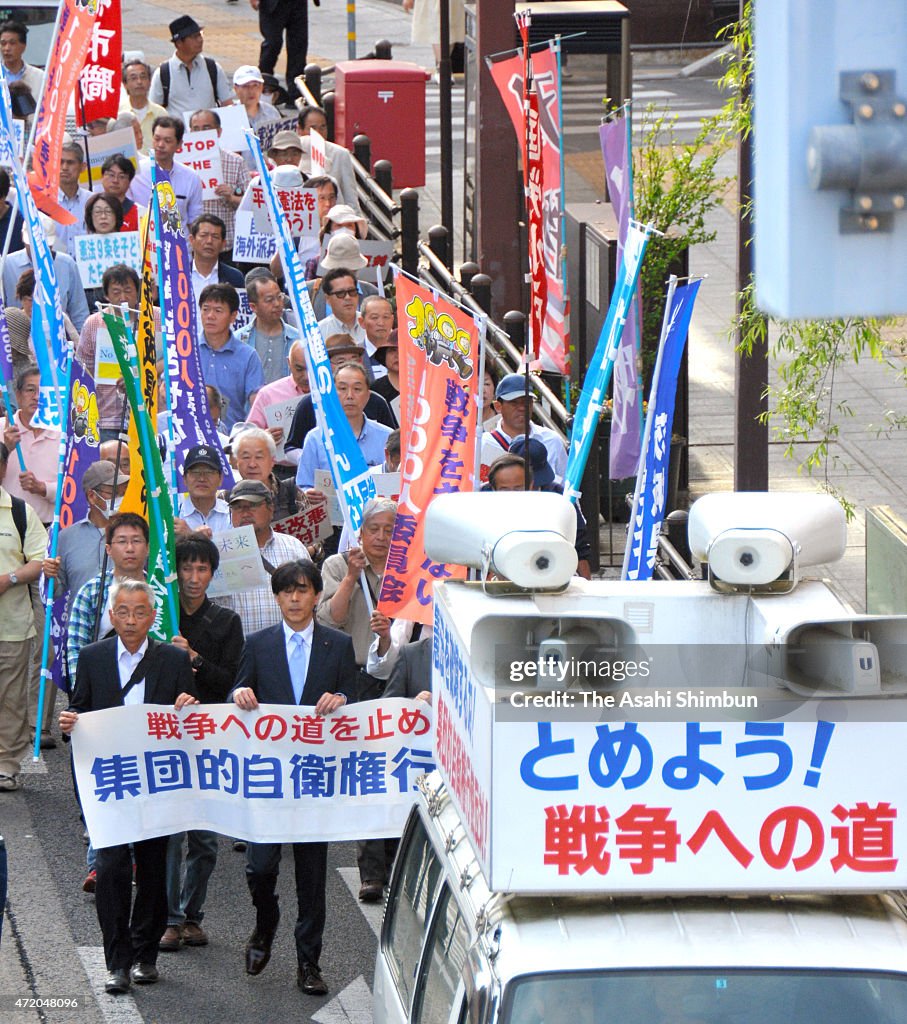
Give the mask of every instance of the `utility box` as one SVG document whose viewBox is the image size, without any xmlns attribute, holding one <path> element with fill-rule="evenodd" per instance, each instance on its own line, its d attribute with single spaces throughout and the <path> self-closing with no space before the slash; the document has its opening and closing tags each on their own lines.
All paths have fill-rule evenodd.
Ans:
<svg viewBox="0 0 907 1024">
<path fill-rule="evenodd" d="M 355 135 L 364 134 L 370 138 L 372 160 L 388 160 L 392 163 L 394 187 L 399 188 L 423 186 L 425 182 L 425 84 L 429 76 L 423 67 L 410 62 L 379 60 L 343 61 L 335 65 L 335 142 L 351 149 Z"/>
</svg>

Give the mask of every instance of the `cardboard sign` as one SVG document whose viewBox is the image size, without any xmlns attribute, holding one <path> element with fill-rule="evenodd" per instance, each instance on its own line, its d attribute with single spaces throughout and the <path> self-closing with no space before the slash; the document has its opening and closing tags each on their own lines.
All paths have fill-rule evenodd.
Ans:
<svg viewBox="0 0 907 1024">
<path fill-rule="evenodd" d="M 246 591 L 269 585 L 270 578 L 263 565 L 253 526 L 244 526 L 220 532 L 213 538 L 220 552 L 220 563 L 207 592 L 210 598 Z"/>
<path fill-rule="evenodd" d="M 88 136 L 85 140 L 87 147 L 87 161 L 79 178 L 80 186 L 89 188 L 89 164 L 91 171 L 91 184 L 93 188 L 99 184 L 102 165 L 108 157 L 118 154 L 125 156 L 137 168 L 138 154 L 133 128 L 126 127 L 98 136 Z"/>
<path fill-rule="evenodd" d="M 246 152 L 249 147 L 245 132 L 251 129 L 246 110 L 242 104 L 237 103 L 229 106 L 218 108 L 217 112 L 221 122 L 220 146 L 224 149 L 231 152 Z M 187 125 L 192 112 L 187 112 L 184 116 Z"/>
<path fill-rule="evenodd" d="M 263 411 L 268 427 L 273 428 L 278 427 L 283 429 L 284 433 L 282 440 L 277 446 L 276 460 L 283 463 L 286 459 L 285 443 L 296 408 L 300 400 L 299 395 L 281 402 L 274 403 L 264 407 Z"/>
<path fill-rule="evenodd" d="M 76 236 L 74 240 L 74 257 L 78 266 L 82 285 L 85 289 L 101 287 L 104 272 L 113 264 L 124 264 L 140 274 L 142 267 L 142 256 L 140 239 L 138 232 L 114 232 L 106 235 L 93 234 Z"/>
<path fill-rule="evenodd" d="M 203 200 L 217 199 L 216 190 L 222 179 L 222 166 L 218 133 L 214 130 L 186 133 L 180 148 L 174 156 L 175 161 L 195 171 L 201 179 Z"/>
<path fill-rule="evenodd" d="M 115 384 L 121 379 L 121 375 L 112 340 L 105 326 L 101 326 L 97 329 L 95 352 L 95 360 L 93 372 L 95 384 Z"/>
<path fill-rule="evenodd" d="M 292 536 L 308 547 L 315 544 L 331 535 L 333 530 L 327 514 L 327 509 L 324 503 L 310 504 L 310 506 L 297 514 L 272 524 L 274 531 Z"/>
<path fill-rule="evenodd" d="M 343 526 L 344 524 L 339 498 L 333 484 L 329 470 L 316 469 L 314 475 L 314 488 L 324 493 L 327 498 L 328 514 L 332 526 Z"/>
</svg>

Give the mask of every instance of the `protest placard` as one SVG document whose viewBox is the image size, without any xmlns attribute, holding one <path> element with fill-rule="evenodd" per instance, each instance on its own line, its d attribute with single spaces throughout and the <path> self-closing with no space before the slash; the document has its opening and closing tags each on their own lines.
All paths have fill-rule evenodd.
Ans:
<svg viewBox="0 0 907 1024">
<path fill-rule="evenodd" d="M 256 129 L 256 135 L 258 136 L 262 150 L 266 155 L 270 148 L 277 133 L 286 130 L 295 131 L 296 125 L 296 117 L 280 120 L 267 122 Z"/>
<path fill-rule="evenodd" d="M 292 516 L 272 524 L 275 531 L 293 536 L 308 547 L 316 544 L 332 534 L 332 527 L 327 514 L 327 509 L 324 503 L 311 504 L 304 510 Z"/>
<path fill-rule="evenodd" d="M 74 257 L 78 266 L 81 282 L 84 288 L 101 288 L 104 271 L 114 264 L 124 264 L 140 274 L 142 265 L 141 243 L 138 232 L 114 232 L 106 235 L 93 234 L 76 236 L 74 240 Z"/>
<path fill-rule="evenodd" d="M 105 160 L 111 155 L 122 154 L 137 167 L 138 153 L 133 129 L 126 127 L 98 136 L 89 136 L 84 140 L 87 145 L 87 159 L 79 178 L 80 186 L 89 188 L 89 168 L 91 184 L 95 191 L 99 191 L 101 168 Z"/>
<path fill-rule="evenodd" d="M 196 172 L 201 180 L 203 200 L 217 199 L 216 190 L 222 179 L 222 166 L 218 133 L 214 129 L 185 134 L 181 146 L 174 155 L 174 160 Z"/>
<path fill-rule="evenodd" d="M 299 395 L 284 401 L 271 404 L 264 407 L 263 411 L 268 427 L 273 428 L 278 427 L 283 429 L 284 433 L 282 439 L 277 445 L 276 461 L 281 462 L 286 460 L 285 441 L 299 401 Z"/>
<path fill-rule="evenodd" d="M 373 474 L 375 483 L 376 491 L 379 496 L 391 498 L 394 500 L 398 500 L 401 490 L 401 475 L 399 471 L 397 472 Z"/>
<path fill-rule="evenodd" d="M 112 341 L 106 327 L 102 325 L 97 330 L 95 352 L 95 363 L 93 369 L 94 383 L 115 384 L 121 379 L 121 373 Z"/>
<path fill-rule="evenodd" d="M 328 513 L 329 520 L 333 526 L 343 526 L 344 524 L 339 498 L 333 484 L 329 470 L 316 469 L 314 473 L 314 488 L 324 493 L 327 499 Z"/>
<path fill-rule="evenodd" d="M 336 841 L 400 835 L 416 794 L 416 779 L 434 769 L 431 707 L 423 702 L 392 698 L 349 705 L 329 716 L 314 715 L 314 708 L 287 704 L 263 704 L 253 711 L 241 711 L 233 704 L 189 705 L 181 710 L 145 704 L 81 713 L 72 735 L 74 765 L 86 823 L 97 849 L 197 828 L 258 842 Z"/>
<path fill-rule="evenodd" d="M 231 152 L 246 152 L 249 147 L 245 132 L 251 128 L 245 108 L 242 104 L 236 103 L 225 107 L 220 107 L 217 112 L 221 122 L 220 146 L 224 149 Z M 192 112 L 187 112 L 184 116 L 187 125 Z"/>
<path fill-rule="evenodd" d="M 270 578 L 263 565 L 253 526 L 243 526 L 218 533 L 213 539 L 220 551 L 220 563 L 206 594 L 212 598 L 255 589 L 269 584 Z"/>
</svg>

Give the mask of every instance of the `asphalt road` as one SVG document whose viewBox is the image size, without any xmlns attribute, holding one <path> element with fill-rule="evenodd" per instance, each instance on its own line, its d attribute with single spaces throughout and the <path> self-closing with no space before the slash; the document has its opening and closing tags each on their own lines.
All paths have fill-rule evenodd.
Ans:
<svg viewBox="0 0 907 1024">
<path fill-rule="evenodd" d="M 71 784 L 68 753 L 62 746 L 46 754 L 46 773 L 27 773 L 21 792 L 0 794 L 0 831 L 8 846 L 10 885 L 0 951 L 0 1022 L 7 1024 L 44 1020 L 57 1024 L 133 1024 L 159 1022 L 170 1024 L 224 1024 L 228 1022 L 315 1021 L 319 1024 L 369 1024 L 370 994 L 382 908 L 361 906 L 355 896 L 359 886 L 354 843 L 333 844 L 329 852 L 328 917 L 321 967 L 332 992 L 325 998 L 306 997 L 296 987 L 296 959 L 292 937 L 295 909 L 291 855 L 285 853 L 279 888 L 283 916 L 269 966 L 255 979 L 244 974 L 244 945 L 253 925 L 253 912 L 244 877 L 244 855 L 233 852 L 229 839 L 221 839 L 217 865 L 209 889 L 204 925 L 210 936 L 210 946 L 159 954 L 160 982 L 123 997 L 107 997 L 100 989 L 105 971 L 93 896 L 82 893 L 86 849 Z M 15 1008 L 13 998 L 80 998 L 80 1010 Z"/>
</svg>

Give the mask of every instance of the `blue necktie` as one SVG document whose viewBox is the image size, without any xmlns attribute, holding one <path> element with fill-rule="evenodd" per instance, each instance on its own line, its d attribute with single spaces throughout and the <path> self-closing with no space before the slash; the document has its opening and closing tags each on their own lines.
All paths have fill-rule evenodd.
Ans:
<svg viewBox="0 0 907 1024">
<path fill-rule="evenodd" d="M 307 670 L 307 663 L 304 638 L 301 633 L 294 633 L 291 638 L 293 643 L 289 660 L 289 669 L 296 704 L 300 703 L 304 687 Z"/>
</svg>

